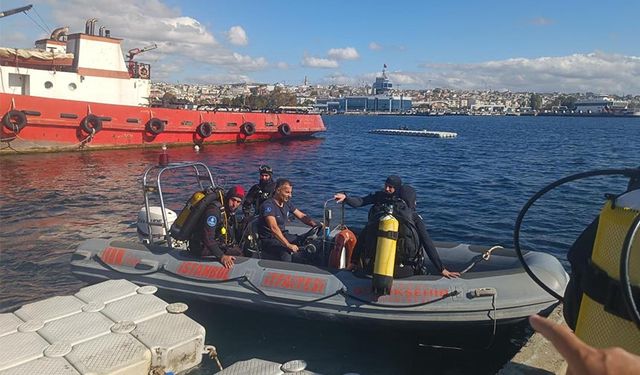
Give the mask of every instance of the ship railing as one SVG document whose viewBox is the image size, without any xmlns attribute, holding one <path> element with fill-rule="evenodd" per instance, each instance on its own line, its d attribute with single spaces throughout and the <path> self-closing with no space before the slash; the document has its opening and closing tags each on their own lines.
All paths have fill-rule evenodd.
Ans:
<svg viewBox="0 0 640 375">
<path fill-rule="evenodd" d="M 146 79 L 150 79 L 151 75 L 151 64 L 142 63 L 134 61 L 126 61 L 127 66 L 129 75 L 131 78 Z"/>
<path fill-rule="evenodd" d="M 163 163 L 162 156 L 158 165 L 153 165 L 147 168 L 144 173 L 142 179 L 142 183 L 144 202 L 147 218 L 147 240 L 150 245 L 157 243 L 153 236 L 152 226 L 158 226 L 163 228 L 164 240 L 171 249 L 173 247 L 171 237 L 169 221 L 167 215 L 165 197 L 163 193 L 163 183 L 167 178 L 195 177 L 195 182 L 201 192 L 210 189 L 217 187 L 210 169 L 204 163 L 198 162 L 182 162 L 168 163 L 168 158 L 164 150 L 163 153 L 167 159 Z M 154 222 L 151 217 L 151 198 L 155 201 L 159 201 L 162 218 L 162 223 Z"/>
</svg>

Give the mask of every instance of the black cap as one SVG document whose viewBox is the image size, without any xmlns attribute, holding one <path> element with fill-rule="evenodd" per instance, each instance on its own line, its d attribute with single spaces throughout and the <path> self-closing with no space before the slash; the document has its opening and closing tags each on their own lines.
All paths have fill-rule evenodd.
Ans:
<svg viewBox="0 0 640 375">
<path fill-rule="evenodd" d="M 385 182 L 385 184 L 390 186 L 396 189 L 399 189 L 402 185 L 402 181 L 400 177 L 396 175 L 391 175 L 389 176 L 388 176 Z"/>
<path fill-rule="evenodd" d="M 264 165 L 260 165 L 259 169 L 259 173 L 262 174 L 267 174 L 272 175 L 273 171 L 271 167 L 269 165 L 263 164 Z"/>
</svg>

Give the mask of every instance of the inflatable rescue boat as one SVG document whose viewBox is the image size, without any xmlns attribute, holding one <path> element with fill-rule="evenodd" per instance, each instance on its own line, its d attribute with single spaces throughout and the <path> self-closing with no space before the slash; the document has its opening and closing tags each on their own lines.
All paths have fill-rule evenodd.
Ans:
<svg viewBox="0 0 640 375">
<path fill-rule="evenodd" d="M 393 280 L 389 294 L 381 296 L 372 292 L 372 276 L 350 271 L 345 268 L 349 247 L 344 238 L 344 210 L 338 223 L 332 224 L 332 210 L 326 207 L 332 199 L 325 202 L 324 229 L 314 227 L 303 248 L 312 264 L 301 264 L 261 259 L 255 236 L 249 224 L 246 231 L 246 257 L 238 257 L 233 268 L 226 268 L 214 258 L 194 257 L 184 249 L 184 244 L 171 237 L 172 221 L 179 219 L 175 212 L 166 208 L 163 193 L 163 175 L 175 176 L 175 171 L 192 171 L 204 192 L 209 184 L 215 188 L 214 180 L 208 168 L 203 163 L 174 163 L 150 167 L 142 177 L 145 205 L 139 213 L 138 232 L 142 241 L 126 241 L 115 239 L 90 239 L 80 244 L 72 257 L 71 270 L 79 278 L 93 283 L 109 279 L 126 279 L 140 285 L 153 285 L 164 291 L 217 303 L 319 319 L 361 321 L 365 323 L 408 324 L 426 329 L 438 328 L 492 326 L 517 322 L 555 305 L 556 300 L 530 279 L 523 269 L 515 252 L 498 246 L 488 247 L 454 243 L 435 243 L 440 257 L 449 270 L 464 271 L 460 278 L 446 279 L 439 275 L 419 275 Z M 563 294 L 569 278 L 559 261 L 553 255 L 526 250 L 523 256 L 529 266 L 544 283 L 559 294 Z M 160 206 L 151 206 L 152 195 L 159 198 Z M 291 232 L 303 229 L 299 226 L 287 225 Z"/>
</svg>

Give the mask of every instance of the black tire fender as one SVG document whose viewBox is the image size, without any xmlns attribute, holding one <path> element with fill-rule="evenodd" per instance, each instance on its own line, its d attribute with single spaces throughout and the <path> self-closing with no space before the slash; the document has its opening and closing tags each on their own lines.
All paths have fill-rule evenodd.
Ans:
<svg viewBox="0 0 640 375">
<path fill-rule="evenodd" d="M 92 114 L 88 114 L 82 121 L 80 125 L 83 131 L 88 134 L 95 134 L 99 132 L 102 128 L 102 122 L 101 118 Z"/>
<path fill-rule="evenodd" d="M 291 126 L 286 123 L 282 123 L 284 124 L 279 125 L 278 130 L 281 135 L 287 137 L 285 136 L 289 136 L 291 133 Z"/>
<path fill-rule="evenodd" d="M 161 133 L 165 130 L 165 122 L 157 118 L 151 118 L 147 123 L 145 127 L 146 130 L 153 135 L 157 135 Z"/>
<path fill-rule="evenodd" d="M 5 128 L 12 132 L 19 133 L 27 124 L 27 118 L 25 113 L 21 111 L 17 110 L 9 110 L 3 117 L 2 122 Z"/>
<path fill-rule="evenodd" d="M 240 129 L 242 133 L 246 136 L 250 136 L 254 134 L 256 130 L 255 124 L 254 124 L 250 122 L 245 122 L 241 127 Z"/>
<path fill-rule="evenodd" d="M 213 132 L 213 125 L 209 122 L 204 122 L 200 124 L 199 124 L 196 130 L 197 134 L 201 137 L 203 138 L 207 138 L 211 136 Z"/>
</svg>

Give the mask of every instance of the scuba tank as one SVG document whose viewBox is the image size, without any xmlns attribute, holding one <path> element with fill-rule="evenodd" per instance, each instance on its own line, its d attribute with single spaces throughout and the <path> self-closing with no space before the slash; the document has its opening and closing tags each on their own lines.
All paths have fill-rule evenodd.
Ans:
<svg viewBox="0 0 640 375">
<path fill-rule="evenodd" d="M 372 282 L 372 286 L 373 292 L 377 295 L 389 295 L 392 287 L 395 265 L 396 249 L 398 237 L 399 225 L 399 221 L 391 214 L 393 209 L 389 209 L 386 214 L 379 219 L 377 240 Z"/>
<path fill-rule="evenodd" d="M 514 248 L 526 272 L 537 284 L 564 304 L 564 316 L 567 323 L 575 332 L 577 336 L 591 346 L 603 348 L 617 346 L 636 354 L 640 354 L 640 313 L 637 308 L 640 303 L 640 168 L 634 169 L 613 169 L 589 171 L 565 177 L 548 185 L 539 191 L 528 201 L 520 212 L 516 221 L 514 233 Z M 622 175 L 630 178 L 626 193 L 616 196 L 609 194 L 605 195 L 608 199 L 596 220 L 583 231 L 569 251 L 568 259 L 571 264 L 571 279 L 562 297 L 538 278 L 529 267 L 524 259 L 520 245 L 520 228 L 526 212 L 542 195 L 566 183 L 590 177 L 609 175 Z"/>
<path fill-rule="evenodd" d="M 629 247 L 632 256 L 628 258 L 628 273 L 632 298 L 638 299 L 640 295 L 640 237 L 637 232 L 634 239 L 632 235 L 640 215 L 640 188 L 607 201 L 601 211 L 591 257 L 583 284 L 582 296 L 578 313 L 575 331 L 576 335 L 592 346 L 599 347 L 619 346 L 632 353 L 640 354 L 640 328 L 636 326 L 630 316 L 630 312 L 623 299 L 623 285 L 621 281 L 621 250 Z"/>
<path fill-rule="evenodd" d="M 189 199 L 173 224 L 170 229 L 172 237 L 177 240 L 188 240 L 199 221 L 207 206 L 215 200 L 221 193 L 216 189 L 207 189 L 209 190 L 195 192 Z"/>
</svg>

